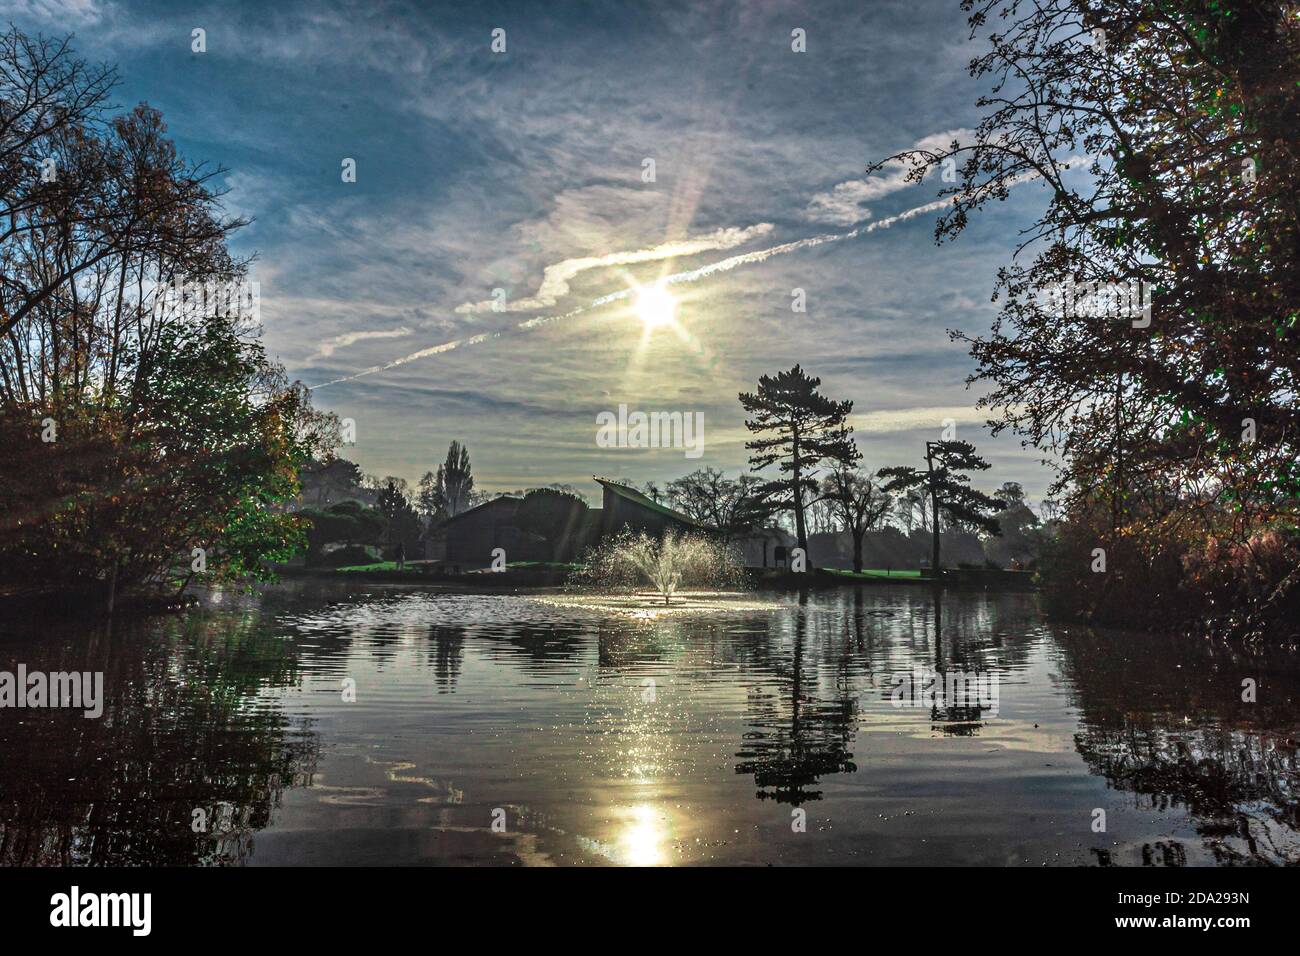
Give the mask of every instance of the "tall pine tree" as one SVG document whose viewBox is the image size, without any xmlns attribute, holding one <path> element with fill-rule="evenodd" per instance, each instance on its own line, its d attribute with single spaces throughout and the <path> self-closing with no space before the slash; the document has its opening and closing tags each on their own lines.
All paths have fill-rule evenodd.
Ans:
<svg viewBox="0 0 1300 956">
<path fill-rule="evenodd" d="M 748 459 L 754 472 L 777 464 L 780 477 L 765 482 L 758 490 L 772 505 L 794 513 L 798 546 L 807 553 L 805 495 L 816 495 L 818 467 L 825 461 L 855 461 L 859 454 L 851 437 L 852 429 L 846 423 L 854 402 L 831 400 L 818 391 L 822 379 L 808 375 L 797 365 L 788 371 L 760 377 L 757 393 L 741 393 L 738 398 L 749 416 L 745 424 L 751 432 L 761 436 L 746 443 L 746 448 L 755 453 Z"/>
<path fill-rule="evenodd" d="M 988 470 L 989 463 L 976 454 L 974 446 L 964 441 L 951 440 L 926 443 L 927 466 L 924 470 L 906 465 L 882 469 L 878 475 L 886 480 L 885 490 L 889 492 L 905 492 L 923 488 L 930 498 L 932 538 L 932 573 L 938 581 L 941 564 L 940 559 L 939 514 L 942 510 L 952 521 L 977 527 L 995 535 L 1000 533 L 998 523 L 992 515 L 1006 506 L 1005 502 L 971 487 L 966 472 Z"/>
</svg>

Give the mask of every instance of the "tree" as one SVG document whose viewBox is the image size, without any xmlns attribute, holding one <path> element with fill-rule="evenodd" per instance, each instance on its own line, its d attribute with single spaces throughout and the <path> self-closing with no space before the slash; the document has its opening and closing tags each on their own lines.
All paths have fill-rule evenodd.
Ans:
<svg viewBox="0 0 1300 956">
<path fill-rule="evenodd" d="M 757 393 L 740 393 L 739 400 L 750 417 L 745 424 L 750 432 L 765 436 L 746 442 L 746 448 L 756 453 L 749 458 L 751 470 L 761 471 L 776 463 L 781 477 L 764 482 L 759 488 L 760 493 L 777 509 L 793 511 L 799 547 L 807 551 L 807 531 L 805 517 L 806 496 L 816 495 L 818 469 L 825 460 L 850 460 L 857 454 L 846 420 L 853 407 L 853 401 L 832 401 L 818 391 L 822 379 L 809 376 L 797 365 L 788 371 L 760 378 Z"/>
<path fill-rule="evenodd" d="M 923 489 L 929 494 L 931 505 L 932 552 L 931 567 L 936 581 L 940 575 L 940 512 L 945 513 L 954 523 L 982 529 L 990 534 L 998 535 L 999 527 L 992 513 L 1004 507 L 1004 502 L 969 486 L 968 471 L 989 469 L 990 465 L 976 454 L 974 446 L 963 441 L 926 442 L 926 470 L 904 465 L 882 469 L 878 475 L 887 481 L 883 488 L 889 492 Z"/>
<path fill-rule="evenodd" d="M 1018 507 L 1028 507 L 1028 500 L 1022 485 L 1018 482 L 1006 481 L 996 491 L 996 497 L 1004 501 L 1007 509 Z"/>
<path fill-rule="evenodd" d="M 1300 150 L 1300 27 L 1294 3 L 1229 0 L 1217 3 L 1117 0 L 1102 5 L 1016 0 L 964 0 L 973 33 L 987 29 L 992 44 L 971 66 L 993 89 L 978 104 L 987 111 L 972 140 L 943 149 L 907 151 L 885 161 L 905 164 L 913 181 L 943 167 L 960 173 L 935 238 L 958 236 L 975 210 L 1000 199 L 1019 181 L 1038 178 L 1049 186 L 1047 203 L 1019 249 L 1035 253 L 1027 264 L 1017 259 L 997 276 L 1003 308 L 989 336 L 953 335 L 969 343 L 980 368 L 973 379 L 991 386 L 982 403 L 999 411 L 994 427 L 1014 429 L 1059 458 L 1067 511 L 1082 516 L 1109 511 L 1109 532 L 1153 551 L 1169 546 L 1163 532 L 1173 523 L 1204 538 L 1226 535 L 1240 541 L 1264 525 L 1294 525 L 1300 506 L 1300 206 Z M 1138 293 L 1127 309 L 1079 307 L 1079 294 L 1118 289 Z"/>
<path fill-rule="evenodd" d="M 301 405 L 302 392 L 282 387 L 259 344 L 242 340 L 230 326 L 214 318 L 203 324 L 163 327 L 148 369 L 137 368 L 134 358 L 124 368 L 135 382 L 127 403 L 106 403 L 92 391 L 45 413 L 58 438 L 46 444 L 28 414 L 5 407 L 0 412 L 0 440 L 8 451 L 0 460 L 0 498 L 7 504 L 0 526 L 0 564 L 8 579 L 67 590 L 106 587 L 110 605 L 117 590 L 143 584 L 185 584 L 198 572 L 207 580 L 266 579 L 265 560 L 287 560 L 302 542 L 303 520 L 276 507 L 296 498 L 298 467 L 328 448 L 303 442 L 294 422 L 316 414 Z"/>
<path fill-rule="evenodd" d="M 447 502 L 437 475 L 433 471 L 429 471 L 424 474 L 419 483 L 416 501 L 417 511 L 427 524 L 432 524 L 448 517 Z"/>
<path fill-rule="evenodd" d="M 287 559 L 302 540 L 302 521 L 282 508 L 298 494 L 297 473 L 312 459 L 327 459 L 338 442 L 337 418 L 312 411 L 308 391 L 267 358 L 242 297 L 207 297 L 208 289 L 240 287 L 247 264 L 230 256 L 225 240 L 243 221 L 224 217 L 213 179 L 223 172 L 178 158 L 159 113 L 145 105 L 109 118 L 104 104 L 115 79 L 110 69 L 88 67 L 62 42 L 28 38 L 13 28 L 0 39 L 0 448 L 0 501 L 0 565 L 6 578 L 46 588 L 105 590 L 110 602 L 121 587 L 174 585 L 201 573 L 205 580 L 266 578 L 268 560 Z"/>
<path fill-rule="evenodd" d="M 926 496 L 922 490 L 916 488 L 912 488 L 895 497 L 897 514 L 909 536 L 915 526 L 928 533 L 929 527 L 928 511 Z"/>
<path fill-rule="evenodd" d="M 406 480 L 389 476 L 379 493 L 377 506 L 384 519 L 385 527 L 384 537 L 391 547 L 401 543 L 409 555 L 414 553 L 419 541 L 421 526 L 416 512 L 411 503 L 411 498 Z"/>
<path fill-rule="evenodd" d="M 50 328 L 51 315 L 70 315 L 71 321 L 58 330 L 65 341 L 96 328 L 88 320 L 95 310 L 141 287 L 135 280 L 170 279 L 172 270 L 195 279 L 196 268 L 225 258 L 224 238 L 244 222 L 212 215 L 216 197 L 209 184 L 225 170 L 187 165 L 178 159 L 157 112 L 142 104 L 126 115 L 106 118 L 106 100 L 118 80 L 111 67 L 91 67 L 73 55 L 67 40 L 31 39 L 13 27 L 0 36 L 0 243 L 0 337 L 18 354 L 33 347 L 24 334 L 30 321 Z M 130 308 L 116 312 L 117 324 L 97 328 L 95 358 L 107 367 L 106 392 L 114 391 L 117 361 L 133 333 Z M 31 365 L 3 385 L 29 400 L 35 397 L 22 388 L 31 372 L 56 380 L 80 377 L 88 358 L 67 347 L 68 367 L 41 369 Z"/>
<path fill-rule="evenodd" d="M 672 506 L 701 524 L 716 529 L 724 540 L 729 540 L 737 534 L 752 528 L 767 518 L 768 508 L 759 491 L 762 481 L 754 475 L 744 474 L 729 480 L 721 470 L 705 467 L 668 483 L 667 498 Z"/>
<path fill-rule="evenodd" d="M 301 470 L 299 476 L 304 503 L 320 508 L 345 499 L 357 489 L 361 483 L 362 473 L 356 464 L 346 459 L 336 457 L 321 461 L 311 460 Z"/>
<path fill-rule="evenodd" d="M 549 488 L 537 488 L 529 491 L 523 496 L 514 519 L 515 526 L 527 533 L 536 535 L 546 540 L 551 547 L 551 560 L 570 560 L 581 545 L 589 508 L 582 497 L 572 493 Z"/>
<path fill-rule="evenodd" d="M 1038 518 L 1025 502 L 1023 495 L 1018 499 L 1006 497 L 1006 484 L 998 493 L 1006 506 L 994 516 L 1001 532 L 998 537 L 985 542 L 985 551 L 987 559 L 1000 566 L 1017 565 L 1027 565 L 1037 558 L 1043 544 L 1043 539 Z"/>
<path fill-rule="evenodd" d="M 831 506 L 846 530 L 851 534 L 853 543 L 853 570 L 860 573 L 863 569 L 863 540 L 867 531 L 876 526 L 893 507 L 893 497 L 864 471 L 851 462 L 838 462 L 823 482 L 823 497 Z"/>
<path fill-rule="evenodd" d="M 459 514 L 473 506 L 474 483 L 468 450 L 457 441 L 453 440 L 450 444 L 446 460 L 438 469 L 435 481 L 448 515 L 453 516 Z"/>
</svg>

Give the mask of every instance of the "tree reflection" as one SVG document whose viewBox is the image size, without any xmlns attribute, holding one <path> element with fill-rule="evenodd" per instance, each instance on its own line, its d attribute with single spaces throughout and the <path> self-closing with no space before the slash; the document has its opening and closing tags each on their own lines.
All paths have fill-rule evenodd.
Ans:
<svg viewBox="0 0 1300 956">
<path fill-rule="evenodd" d="M 285 788 L 308 783 L 317 759 L 317 739 L 304 727 L 291 727 L 282 711 L 257 697 L 262 688 L 292 685 L 298 676 L 289 643 L 268 637 L 248 618 L 209 619 L 196 614 L 160 629 L 139 628 L 82 642 L 77 653 L 42 629 L 40 638 L 22 638 L 5 649 L 32 670 L 103 670 L 105 709 L 101 719 L 87 719 L 69 708 L 0 712 L 0 747 L 6 758 L 0 781 L 0 865 L 216 865 L 242 862 L 249 857 L 253 832 L 268 825 Z"/>
<path fill-rule="evenodd" d="M 818 685 L 816 664 L 805 661 L 805 644 L 808 639 L 808 615 L 801 611 L 794 616 L 794 643 L 787 666 L 776 668 L 776 694 L 760 687 L 749 695 L 747 721 L 751 728 L 744 736 L 743 749 L 737 753 L 736 773 L 754 775 L 758 799 L 772 799 L 797 806 L 806 801 L 822 799 L 822 792 L 813 788 L 823 776 L 857 770 L 849 750 L 856 727 L 857 699 L 848 682 L 837 682 L 845 692 L 827 700 L 811 692 Z"/>
<path fill-rule="evenodd" d="M 1218 863 L 1300 863 L 1300 759 L 1297 752 L 1298 724 L 1293 704 L 1300 692 L 1300 665 L 1287 653 L 1255 654 L 1153 635 L 1117 634 L 1080 630 L 1062 634 L 1063 664 L 1081 712 L 1081 728 L 1075 738 L 1076 748 L 1093 772 L 1103 776 L 1112 789 L 1137 795 L 1140 805 L 1158 810 L 1183 809 L 1189 814 L 1206 849 Z M 1143 865 L 1184 865 L 1188 851 L 1175 840 L 1143 846 Z M 1256 703 L 1242 701 L 1242 678 L 1263 674 Z"/>
</svg>

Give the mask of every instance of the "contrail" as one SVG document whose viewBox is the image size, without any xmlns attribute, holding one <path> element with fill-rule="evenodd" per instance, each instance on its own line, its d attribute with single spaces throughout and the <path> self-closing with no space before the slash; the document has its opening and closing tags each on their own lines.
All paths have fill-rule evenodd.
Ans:
<svg viewBox="0 0 1300 956">
<path fill-rule="evenodd" d="M 814 236 L 727 258 L 696 269 L 670 275 L 658 281 L 671 285 L 689 283 L 745 265 L 760 263 L 773 257 L 829 243 L 852 239 L 918 216 L 951 206 L 955 199 L 949 197 L 924 204 L 887 218 L 841 233 L 830 233 Z M 631 297 L 637 290 L 628 288 L 608 294 L 562 314 L 530 318 L 506 329 L 453 340 L 417 351 L 383 364 L 374 366 L 346 376 L 311 386 L 312 390 L 353 380 L 400 366 L 419 359 L 482 343 L 511 331 L 526 330 L 572 318 L 605 305 Z"/>
</svg>

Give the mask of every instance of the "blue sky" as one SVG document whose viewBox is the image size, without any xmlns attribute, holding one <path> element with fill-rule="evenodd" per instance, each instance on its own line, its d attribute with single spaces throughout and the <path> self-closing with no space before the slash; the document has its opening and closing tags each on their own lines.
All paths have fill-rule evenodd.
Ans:
<svg viewBox="0 0 1300 956">
<path fill-rule="evenodd" d="M 965 69 L 975 52 L 956 0 L 716 4 L 127 3 L 110 0 L 0 0 L 0 16 L 32 32 L 73 33 L 79 54 L 119 65 L 121 107 L 144 100 L 160 109 L 185 156 L 227 166 L 228 210 L 256 219 L 235 241 L 236 252 L 255 254 L 266 345 L 295 376 L 311 386 L 346 378 L 435 346 L 487 334 L 489 338 L 316 389 L 316 403 L 356 421 L 358 443 L 343 452 L 371 473 L 419 479 L 457 438 L 469 446 L 480 488 L 504 491 L 559 480 L 594 492 L 593 473 L 665 481 L 705 465 L 735 473 L 745 466 L 743 414 L 736 397 L 762 374 L 802 363 L 834 398 L 853 398 L 859 440 L 868 467 L 915 463 L 947 418 L 994 463 L 982 484 L 1020 480 L 1036 500 L 1051 476 L 1012 435 L 990 440 L 964 381 L 974 364 L 944 330 L 984 331 L 991 325 L 993 277 L 1044 200 L 1042 186 L 1030 183 L 979 217 L 957 242 L 936 247 L 931 212 L 861 235 L 773 255 L 670 288 L 678 301 L 677 326 L 647 332 L 630 298 L 591 308 L 600 296 L 736 256 L 878 223 L 934 199 L 940 183 L 901 186 L 889 173 L 865 181 L 867 162 L 931 137 L 975 126 L 978 86 Z M 705 454 L 689 461 L 680 449 L 598 448 L 596 414 L 622 404 L 647 411 L 704 412 Z M 807 313 L 791 312 L 793 288 L 805 289 Z M 356 159 L 356 183 L 342 182 L 342 159 Z M 487 308 L 495 289 L 504 289 L 508 312 Z M 790 50 L 794 28 L 805 30 L 807 53 Z M 195 28 L 206 31 L 206 53 L 190 50 Z M 577 311 L 576 315 L 524 328 L 520 322 Z M 506 53 L 490 48 L 497 28 L 505 30 Z M 655 183 L 642 182 L 646 158 L 655 160 Z"/>
</svg>

